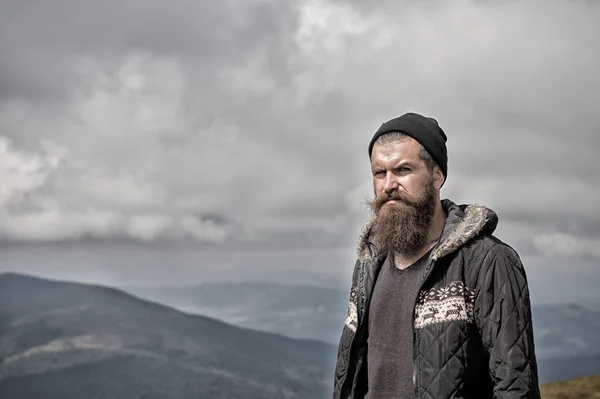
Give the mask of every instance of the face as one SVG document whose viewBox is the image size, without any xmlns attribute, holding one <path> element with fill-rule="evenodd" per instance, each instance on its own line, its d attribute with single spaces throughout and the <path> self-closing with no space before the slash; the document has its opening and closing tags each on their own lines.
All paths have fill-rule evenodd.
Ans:
<svg viewBox="0 0 600 399">
<path fill-rule="evenodd" d="M 402 141 L 383 145 L 378 143 L 374 145 L 371 160 L 371 165 L 375 195 L 381 202 L 390 199 L 389 194 L 393 197 L 398 196 L 406 201 L 421 197 L 428 185 L 433 184 L 434 190 L 439 191 L 442 185 L 444 177 L 440 170 L 436 167 L 432 173 L 420 156 L 420 144 L 414 139 L 408 137 Z M 390 203 L 398 202 L 392 199 Z"/>
<path fill-rule="evenodd" d="M 412 138 L 407 138 L 402 141 L 383 145 L 377 144 L 373 147 L 372 158 L 372 169 L 375 198 L 370 205 L 376 216 L 376 221 L 373 228 L 375 242 L 382 250 L 408 256 L 415 255 L 426 245 L 430 226 L 435 212 L 436 205 L 439 200 L 439 190 L 443 182 L 443 174 L 436 168 L 430 171 L 424 161 L 420 159 L 420 144 Z"/>
</svg>

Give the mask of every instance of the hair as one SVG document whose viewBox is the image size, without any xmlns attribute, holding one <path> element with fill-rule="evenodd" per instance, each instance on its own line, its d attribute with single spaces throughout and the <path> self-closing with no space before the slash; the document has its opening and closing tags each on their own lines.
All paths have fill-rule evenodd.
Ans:
<svg viewBox="0 0 600 399">
<path fill-rule="evenodd" d="M 410 136 L 404 133 L 400 132 L 390 132 L 379 136 L 375 142 L 375 144 L 379 143 L 381 145 L 387 145 L 406 140 Z M 439 166 L 428 151 L 425 148 L 421 143 L 420 145 L 420 151 L 419 153 L 420 159 L 424 161 L 429 171 L 433 172 L 434 168 Z"/>
</svg>

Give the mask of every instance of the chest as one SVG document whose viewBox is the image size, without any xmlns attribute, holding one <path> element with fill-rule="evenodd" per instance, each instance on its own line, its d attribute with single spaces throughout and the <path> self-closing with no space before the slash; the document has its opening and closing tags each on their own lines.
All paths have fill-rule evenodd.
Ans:
<svg viewBox="0 0 600 399">
<path fill-rule="evenodd" d="M 424 264 L 417 267 L 398 270 L 388 260 L 382 264 L 368 295 L 366 295 L 367 320 L 362 319 L 370 324 L 375 322 L 388 323 L 410 322 L 417 329 L 434 324 L 443 324 L 448 321 L 458 321 L 473 322 L 474 313 L 475 289 L 465 274 L 465 263 L 461 256 L 450 259 L 440 260 L 429 265 Z"/>
</svg>

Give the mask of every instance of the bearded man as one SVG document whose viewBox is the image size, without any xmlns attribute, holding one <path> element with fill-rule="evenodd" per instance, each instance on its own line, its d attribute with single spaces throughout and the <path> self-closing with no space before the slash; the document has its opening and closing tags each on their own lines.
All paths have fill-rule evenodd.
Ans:
<svg viewBox="0 0 600 399">
<path fill-rule="evenodd" d="M 375 197 L 370 203 L 373 217 L 363 230 L 359 243 L 358 256 L 353 273 L 348 313 L 339 344 L 334 383 L 334 399 L 382 399 L 395 398 L 438 399 L 461 398 L 465 399 L 540 398 L 527 277 L 517 252 L 493 235 L 498 223 L 497 213 L 487 207 L 475 205 L 459 205 L 448 199 L 441 200 L 440 191 L 447 178 L 447 136 L 435 119 L 408 112 L 381 125 L 370 141 L 369 150 Z"/>
</svg>

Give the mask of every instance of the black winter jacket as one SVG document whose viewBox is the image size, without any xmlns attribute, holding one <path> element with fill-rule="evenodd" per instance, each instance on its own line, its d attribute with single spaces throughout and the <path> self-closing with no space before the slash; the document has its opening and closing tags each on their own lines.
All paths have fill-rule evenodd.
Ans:
<svg viewBox="0 0 600 399">
<path fill-rule="evenodd" d="M 414 348 L 413 352 L 414 372 L 414 399 L 540 399 L 527 278 L 518 254 L 510 247 L 492 235 L 498 223 L 498 218 L 495 212 L 485 207 L 473 205 L 459 205 L 445 199 L 441 202 L 448 218 L 440 240 L 430 255 L 413 313 Z M 370 240 L 372 221 L 364 227 L 359 244 L 358 256 L 353 273 L 347 318 L 340 339 L 334 381 L 333 399 L 362 399 L 368 390 L 367 363 L 368 314 L 371 294 L 381 266 L 385 260 L 385 254 L 380 254 Z"/>
</svg>

